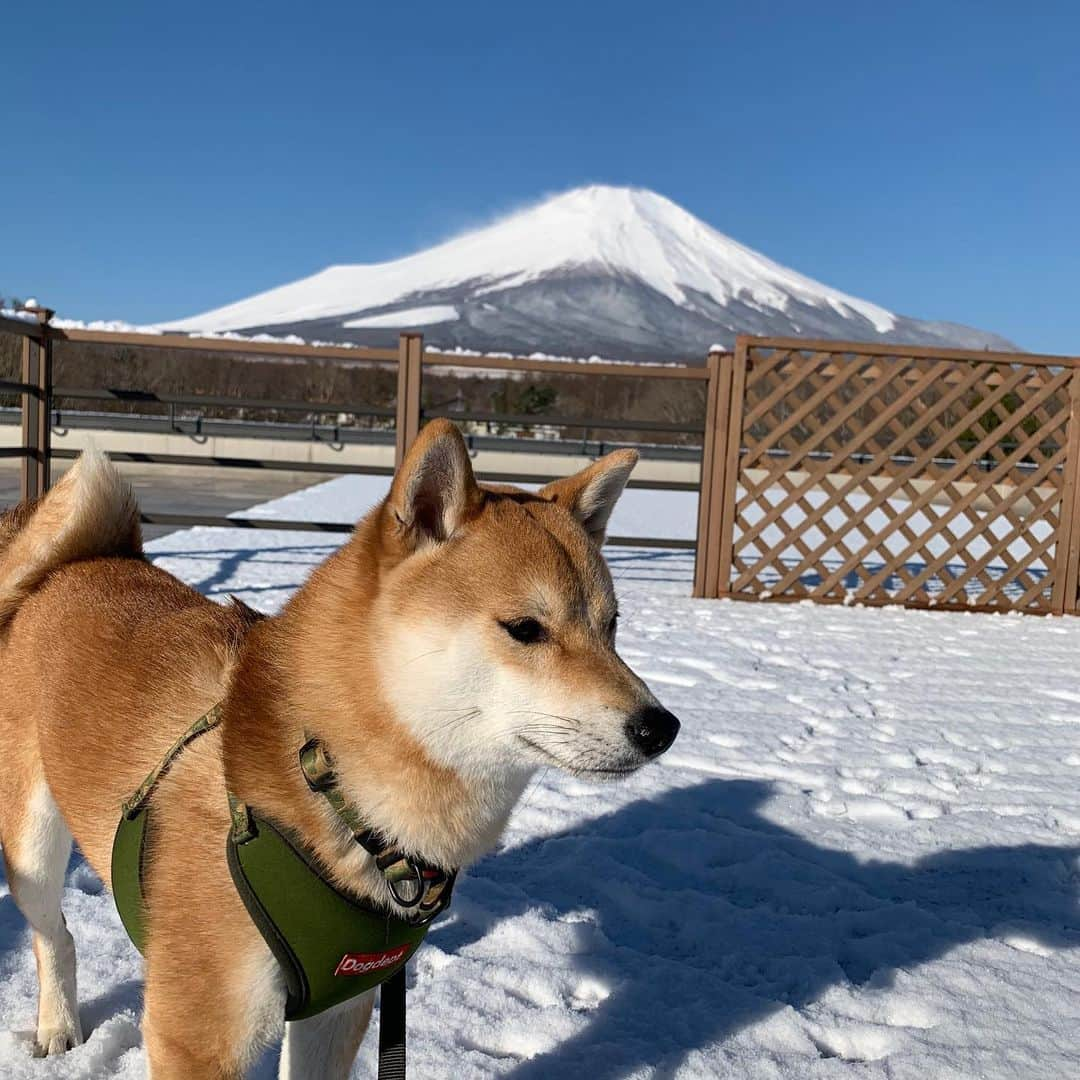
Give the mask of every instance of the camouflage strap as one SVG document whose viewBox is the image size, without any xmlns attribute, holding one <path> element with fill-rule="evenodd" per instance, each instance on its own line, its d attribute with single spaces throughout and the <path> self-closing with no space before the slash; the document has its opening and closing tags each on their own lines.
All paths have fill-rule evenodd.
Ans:
<svg viewBox="0 0 1080 1080">
<path fill-rule="evenodd" d="M 247 842 L 255 837 L 256 831 L 250 810 L 247 805 L 235 797 L 231 792 L 226 792 L 227 796 L 232 824 L 231 835 L 234 843 L 242 844 Z"/>
<path fill-rule="evenodd" d="M 120 918 L 129 936 L 141 953 L 145 950 L 147 913 L 143 878 L 149 835 L 151 831 L 150 801 L 156 787 L 186 747 L 194 740 L 217 727 L 222 720 L 222 710 L 219 703 L 204 714 L 175 741 L 160 763 L 147 777 L 129 799 L 122 804 L 122 813 L 114 835 L 111 859 L 111 889 Z"/>
<path fill-rule="evenodd" d="M 400 906 L 415 910 L 417 921 L 431 921 L 449 905 L 456 872 L 448 872 L 402 850 L 368 827 L 362 816 L 345 797 L 337 785 L 332 759 L 317 737 L 309 737 L 299 752 L 300 766 L 310 789 L 324 798 L 358 843 L 375 859 L 376 865 L 386 880 L 391 895 Z"/>
<path fill-rule="evenodd" d="M 130 819 L 134 818 L 150 799 L 157 785 L 166 774 L 184 749 L 194 740 L 217 727 L 222 721 L 222 706 L 219 702 L 205 713 L 176 740 L 157 767 L 150 772 L 139 787 L 129 799 L 122 804 L 122 813 L 124 817 Z"/>
<path fill-rule="evenodd" d="M 299 752 L 300 765 L 310 789 L 321 794 L 353 835 L 358 838 L 371 836 L 360 814 L 346 800 L 337 786 L 333 764 L 328 753 L 317 738 L 309 737 Z"/>
</svg>

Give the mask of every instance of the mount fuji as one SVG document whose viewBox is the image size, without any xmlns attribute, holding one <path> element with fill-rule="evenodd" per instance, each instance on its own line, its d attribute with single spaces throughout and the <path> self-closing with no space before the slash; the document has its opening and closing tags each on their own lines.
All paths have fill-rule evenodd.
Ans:
<svg viewBox="0 0 1080 1080">
<path fill-rule="evenodd" d="M 638 360 L 700 360 L 714 342 L 730 347 L 738 333 L 995 349 L 1016 348 L 1002 337 L 962 325 L 909 318 L 839 291 L 785 267 L 722 234 L 663 196 L 645 190 L 592 185 L 573 190 L 409 257 L 377 264 L 333 266 L 311 276 L 163 327 L 183 331 L 295 334 L 311 339 L 386 346 L 403 330 L 421 330 L 431 346 L 488 352 L 545 353 Z"/>
</svg>

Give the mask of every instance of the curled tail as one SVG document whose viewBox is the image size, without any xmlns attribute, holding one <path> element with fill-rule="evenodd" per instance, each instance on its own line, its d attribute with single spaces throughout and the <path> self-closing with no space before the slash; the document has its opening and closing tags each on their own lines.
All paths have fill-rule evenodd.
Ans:
<svg viewBox="0 0 1080 1080">
<path fill-rule="evenodd" d="M 0 517 L 0 628 L 17 610 L 19 606 L 54 569 L 69 562 L 103 556 L 141 556 L 142 546 L 138 506 L 132 489 L 102 452 L 90 448 L 46 495 L 33 502 L 20 504 Z"/>
</svg>

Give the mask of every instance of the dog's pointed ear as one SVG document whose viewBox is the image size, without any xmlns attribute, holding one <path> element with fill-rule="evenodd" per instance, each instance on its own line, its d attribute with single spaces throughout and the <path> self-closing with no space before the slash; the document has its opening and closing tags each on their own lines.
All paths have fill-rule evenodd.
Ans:
<svg viewBox="0 0 1080 1080">
<path fill-rule="evenodd" d="M 476 482 L 465 441 L 456 426 L 448 420 L 437 418 L 423 428 L 393 480 L 388 502 L 396 519 L 398 530 L 407 547 L 414 549 L 449 539 L 479 509 L 483 496 Z"/>
<path fill-rule="evenodd" d="M 637 450 L 621 449 L 608 454 L 573 476 L 550 483 L 539 492 L 541 496 L 565 508 L 578 519 L 594 543 L 599 547 L 604 542 L 608 521 L 638 459 Z"/>
</svg>

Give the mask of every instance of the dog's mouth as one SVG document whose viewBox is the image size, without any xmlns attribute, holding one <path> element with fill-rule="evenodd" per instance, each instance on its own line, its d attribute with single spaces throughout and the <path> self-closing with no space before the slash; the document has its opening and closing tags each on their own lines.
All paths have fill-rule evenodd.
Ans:
<svg viewBox="0 0 1080 1080">
<path fill-rule="evenodd" d="M 612 777 L 630 774 L 636 771 L 643 762 L 636 763 L 619 766 L 595 766 L 564 760 L 541 745 L 521 735 L 516 735 L 518 741 L 543 758 L 546 763 L 576 776 L 593 776 Z"/>
</svg>

